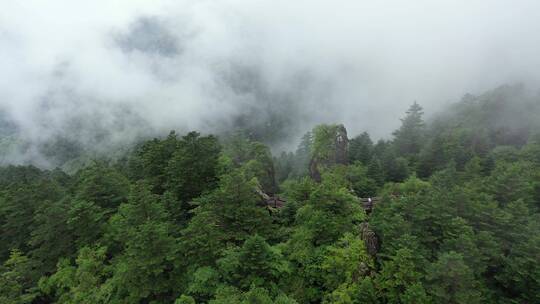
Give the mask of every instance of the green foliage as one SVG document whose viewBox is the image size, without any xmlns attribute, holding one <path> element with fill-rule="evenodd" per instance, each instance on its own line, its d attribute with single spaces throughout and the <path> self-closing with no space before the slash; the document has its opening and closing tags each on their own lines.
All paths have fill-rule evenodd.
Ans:
<svg viewBox="0 0 540 304">
<path fill-rule="evenodd" d="M 224 280 L 229 284 L 244 290 L 254 286 L 259 287 L 276 288 L 272 282 L 276 282 L 281 275 L 288 272 L 288 266 L 279 249 L 269 246 L 263 238 L 257 235 L 254 235 L 246 240 L 241 248 L 231 248 L 224 252 L 224 256 L 217 263 L 219 268 L 223 274 Z"/>
<path fill-rule="evenodd" d="M 211 299 L 216 292 L 219 287 L 222 286 L 220 273 L 212 267 L 206 266 L 197 269 L 192 275 L 192 279 L 188 286 L 187 291 L 190 295 L 201 301 L 205 302 Z"/>
<path fill-rule="evenodd" d="M 424 129 L 425 125 L 422 118 L 423 110 L 421 106 L 415 102 L 414 102 L 407 111 L 404 119 L 403 117 L 401 127 L 392 134 L 395 136 L 393 143 L 399 154 L 407 156 L 419 153 L 424 139 Z"/>
<path fill-rule="evenodd" d="M 365 198 L 366 197 L 372 197 L 376 196 L 378 190 L 377 181 L 373 179 L 368 176 L 368 170 L 365 166 L 358 162 L 352 165 L 348 166 L 347 177 L 351 184 L 351 186 L 357 196 Z"/>
<path fill-rule="evenodd" d="M 203 266 L 213 265 L 220 256 L 221 252 L 226 249 L 228 242 L 239 246 L 252 235 L 258 234 L 266 238 L 271 237 L 274 229 L 269 212 L 260 206 L 261 199 L 256 191 L 258 186 L 255 180 L 247 180 L 242 170 L 238 169 L 221 177 L 218 188 L 206 196 L 200 198 L 198 202 L 199 206 L 194 211 L 194 216 L 187 227 L 182 232 L 181 242 L 182 246 L 181 250 L 186 257 L 190 267 L 194 265 Z"/>
<path fill-rule="evenodd" d="M 248 140 L 241 136 L 237 135 L 229 139 L 225 145 L 224 152 L 232 161 L 236 167 L 243 167 L 244 172 L 249 179 L 256 178 L 261 185 L 264 191 L 271 194 L 277 192 L 277 185 L 275 179 L 275 170 L 272 156 L 268 147 L 261 143 Z"/>
<path fill-rule="evenodd" d="M 201 212 L 207 210 L 215 215 L 220 226 L 227 234 L 227 240 L 234 240 L 242 242 L 252 235 L 257 233 L 263 236 L 268 236 L 272 228 L 271 220 L 268 214 L 264 209 L 260 208 L 260 198 L 255 190 L 257 186 L 254 180 L 248 180 L 241 170 L 236 170 L 227 175 L 223 176 L 217 189 L 201 200 Z"/>
<path fill-rule="evenodd" d="M 288 199 L 300 203 L 305 203 L 309 198 L 311 193 L 317 186 L 315 182 L 311 178 L 306 177 L 296 180 L 289 180 L 285 181 L 282 185 L 282 189 L 283 195 Z"/>
<path fill-rule="evenodd" d="M 320 185 L 312 192 L 306 205 L 299 210 L 296 220 L 297 224 L 310 231 L 313 237 L 311 240 L 315 245 L 330 244 L 338 240 L 345 232 L 351 232 L 354 228 L 354 223 L 360 223 L 364 218 L 364 213 L 360 208 L 356 198 L 339 182 L 341 181 L 336 175 L 326 175 Z"/>
<path fill-rule="evenodd" d="M 376 283 L 380 296 L 390 303 L 401 303 L 411 299 L 411 293 L 423 293 L 423 288 L 421 284 L 422 274 L 418 271 L 418 267 L 415 263 L 414 254 L 410 249 L 403 248 L 398 250 L 390 260 L 383 263 L 382 268 L 376 279 Z"/>
<path fill-rule="evenodd" d="M 360 280 L 367 276 L 374 268 L 374 263 L 372 259 L 368 254 L 365 247 L 364 241 L 350 233 L 347 233 L 334 245 L 325 248 L 325 255 L 320 267 L 324 274 L 324 285 L 327 290 L 333 290 L 337 289 L 343 284 L 351 284 L 356 281 Z"/>
<path fill-rule="evenodd" d="M 132 189 L 128 202 L 120 206 L 117 214 L 112 217 L 109 224 L 110 238 L 115 241 L 121 251 L 114 260 L 114 274 L 112 278 L 113 285 L 121 297 L 134 302 L 144 299 L 159 297 L 166 293 L 171 284 L 169 271 L 172 267 L 172 263 L 175 253 L 175 238 L 171 235 L 172 229 L 168 214 L 156 195 L 150 192 L 150 187 L 143 183 L 137 183 Z"/>
<path fill-rule="evenodd" d="M 315 127 L 312 132 L 313 136 L 310 152 L 311 150 L 310 172 L 313 178 L 314 170 L 320 169 L 337 164 L 348 164 L 349 160 L 348 152 L 349 142 L 347 136 L 347 131 L 343 125 L 326 125 L 322 124 Z M 316 167 L 321 166 L 321 168 Z"/>
<path fill-rule="evenodd" d="M 361 162 L 365 167 L 369 164 L 372 158 L 373 154 L 373 143 L 368 133 L 364 132 L 350 140 L 349 151 L 349 158 L 352 163 L 356 161 Z"/>
<path fill-rule="evenodd" d="M 201 195 L 204 192 L 215 188 L 217 181 L 217 176 L 218 160 L 221 149 L 219 144 L 214 136 L 201 137 L 198 132 L 190 132 L 179 141 L 176 148 L 168 162 L 165 171 L 166 179 L 165 188 L 175 194 L 180 201 L 186 202 Z"/>
<path fill-rule="evenodd" d="M 219 171 L 223 164 L 221 156 L 221 146 L 215 136 L 202 136 L 196 132 L 191 132 L 180 138 L 172 131 L 166 139 L 156 139 L 146 142 L 137 148 L 131 156 L 128 163 L 128 171 L 132 180 L 144 180 L 150 185 L 153 193 L 164 195 L 167 202 L 167 206 L 173 213 L 173 217 L 176 223 L 181 226 L 186 225 L 189 220 L 192 200 L 212 190 L 217 186 Z"/>
<path fill-rule="evenodd" d="M 515 242 L 508 255 L 504 258 L 502 270 L 496 276 L 496 280 L 508 290 L 510 294 L 516 296 L 523 302 L 530 302 L 532 303 L 540 301 L 540 296 L 537 291 L 540 289 L 540 258 L 538 254 L 540 247 L 540 227 L 537 220 L 525 227 L 519 227 L 523 230 L 523 237 Z"/>
<path fill-rule="evenodd" d="M 335 149 L 335 138 L 338 131 L 338 125 L 318 125 L 312 130 L 313 136 L 313 140 L 311 148 L 312 153 L 312 157 L 325 160 L 333 158 L 333 154 Z"/>
<path fill-rule="evenodd" d="M 80 200 L 85 200 L 93 203 L 102 208 L 114 210 L 122 203 L 126 201 L 129 193 L 129 181 L 115 169 L 103 163 L 96 162 L 90 166 L 83 169 L 76 174 L 77 181 L 76 188 L 76 198 Z"/>
<path fill-rule="evenodd" d="M 464 263 L 463 258 L 460 254 L 451 251 L 440 256 L 437 261 L 432 264 L 427 271 L 427 279 L 429 286 L 429 292 L 437 303 L 482 303 L 481 293 L 478 289 L 478 283 L 475 279 L 472 270 Z"/>
<path fill-rule="evenodd" d="M 469 96 L 445 114 L 424 125 L 421 107 L 414 103 L 391 141 L 380 140 L 374 145 L 367 132 L 348 141 L 342 125 L 320 125 L 304 136 L 296 152 L 273 158 L 269 147 L 241 136 L 231 136 L 222 141 L 195 132 L 142 142 L 119 160 L 91 161 L 69 175 L 60 170 L 46 171 L 30 166 L 9 166 L 0 170 L 0 303 L 215 303 L 373 303 L 431 304 L 436 303 L 538 303 L 540 292 L 540 176 L 539 137 L 533 133 L 534 124 L 526 119 L 505 120 L 507 116 L 518 118 L 540 113 L 537 100 L 522 96 L 514 103 L 506 102 L 519 88 L 505 87 L 478 97 Z M 60 159 L 70 154 L 69 145 L 57 142 Z M 366 213 L 360 197 L 375 197 Z M 282 207 L 269 207 L 268 203 L 279 196 Z M 53 154 L 55 145 L 47 146 Z"/>
<path fill-rule="evenodd" d="M 107 248 L 103 247 L 85 247 L 80 250 L 75 266 L 71 265 L 68 260 L 60 260 L 57 271 L 52 276 L 42 278 L 39 283 L 39 287 L 41 291 L 50 296 L 54 297 L 56 303 L 68 304 L 83 303 L 107 303 L 112 291 L 106 283 L 110 275 L 110 268 L 105 264 Z"/>
<path fill-rule="evenodd" d="M 152 186 L 152 191 L 159 194 L 165 192 L 165 184 L 167 181 L 166 169 L 169 161 L 177 148 L 178 144 L 177 134 L 172 130 L 166 139 L 161 140 L 156 138 L 150 141 L 147 141 L 143 143 L 135 150 L 128 163 L 128 171 L 131 179 L 135 180 L 146 179 Z"/>
<path fill-rule="evenodd" d="M 196 304 L 195 300 L 191 297 L 190 296 L 182 295 L 182 296 L 175 300 L 174 304 Z"/>
<path fill-rule="evenodd" d="M 54 271 L 55 266 L 58 260 L 63 257 L 72 255 L 76 249 L 73 246 L 74 236 L 68 224 L 68 220 L 69 200 L 60 200 L 53 203 L 47 202 L 43 205 L 39 206 L 34 212 L 34 228 L 29 239 L 28 243 L 31 248 L 30 252 L 30 256 L 40 262 L 38 267 L 41 272 L 50 272 Z"/>
<path fill-rule="evenodd" d="M 534 190 L 531 177 L 530 176 L 531 172 L 527 164 L 517 163 L 498 163 L 487 182 L 487 192 L 491 194 L 502 206 L 519 199 L 523 200 L 526 204 L 531 204 L 533 200 Z"/>
<path fill-rule="evenodd" d="M 375 181 L 377 186 L 381 186 L 384 184 L 385 180 L 385 175 L 382 163 L 377 157 L 373 157 L 370 162 L 367 169 L 367 174 L 366 172 L 367 177 Z"/>
<path fill-rule="evenodd" d="M 103 234 L 105 230 L 105 225 L 107 217 L 107 212 L 101 207 L 90 201 L 78 200 L 69 202 L 72 204 L 67 212 L 68 217 L 66 223 L 70 232 L 73 236 L 75 243 L 78 248 L 81 248 L 86 245 L 92 244 L 98 240 Z"/>
<path fill-rule="evenodd" d="M 53 178 L 33 167 L 8 167 L 2 172 L 2 188 L 0 188 L 0 232 L 0 258 L 6 258 L 12 249 L 28 250 L 28 242 L 35 226 L 34 221 L 34 214 L 38 209 L 45 210 L 47 205 L 59 200 L 65 195 L 65 191 Z"/>
<path fill-rule="evenodd" d="M 31 303 L 37 295 L 32 278 L 32 261 L 20 251 L 15 249 L 11 251 L 9 259 L 4 262 L 3 267 L 0 267 L 0 302 L 8 304 L 24 304 Z"/>
</svg>

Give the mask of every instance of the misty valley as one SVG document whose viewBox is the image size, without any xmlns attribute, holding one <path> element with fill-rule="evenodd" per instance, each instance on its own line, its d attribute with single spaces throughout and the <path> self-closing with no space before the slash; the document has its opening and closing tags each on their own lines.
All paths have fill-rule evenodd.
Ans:
<svg viewBox="0 0 540 304">
<path fill-rule="evenodd" d="M 414 102 L 402 116 L 399 127 L 386 138 L 378 139 L 366 132 L 352 134 L 343 123 L 319 124 L 303 135 L 294 152 L 276 150 L 272 135 L 289 133 L 288 124 L 269 124 L 265 121 L 251 121 L 214 135 L 207 132 L 185 131 L 142 136 L 126 144 L 92 149 L 82 141 L 55 135 L 35 145 L 21 136 L 16 121 L 0 111 L 0 303 L 139 303 L 212 304 L 239 303 L 282 304 L 305 303 L 411 304 L 446 303 L 540 303 L 540 95 L 517 85 L 505 85 L 476 96 L 469 94 L 435 114 L 425 115 L 421 103 Z M 99 129 L 92 135 L 97 146 L 105 136 Z M 358 120 L 370 113 L 358 113 Z M 34 157 L 16 158 L 22 154 Z"/>
</svg>

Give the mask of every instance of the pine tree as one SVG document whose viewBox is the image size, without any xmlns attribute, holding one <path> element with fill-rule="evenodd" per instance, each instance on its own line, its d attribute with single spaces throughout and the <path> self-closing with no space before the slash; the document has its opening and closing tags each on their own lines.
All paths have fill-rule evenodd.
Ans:
<svg viewBox="0 0 540 304">
<path fill-rule="evenodd" d="M 419 153 L 423 143 L 424 137 L 424 129 L 425 125 L 422 117 L 423 113 L 422 108 L 418 103 L 414 102 L 407 111 L 405 117 L 401 119 L 402 123 L 401 127 L 393 133 L 394 137 L 393 143 L 399 155 L 406 156 L 414 155 Z"/>
<path fill-rule="evenodd" d="M 201 137 L 199 133 L 195 132 L 190 132 L 179 141 L 176 149 L 169 160 L 165 169 L 166 179 L 165 188 L 173 193 L 183 204 L 187 205 L 187 202 L 201 195 L 203 192 L 212 190 L 217 184 L 217 172 L 218 160 L 221 149 L 219 144 L 216 138 L 212 136 Z M 186 212 L 190 209 L 186 205 Z"/>
<path fill-rule="evenodd" d="M 223 275 L 226 282 L 243 290 L 247 290 L 251 287 L 255 286 L 259 287 L 276 288 L 275 282 L 277 282 L 279 276 L 288 271 L 287 264 L 279 250 L 270 246 L 262 237 L 255 235 L 247 239 L 241 247 L 228 250 L 223 257 L 218 261 L 218 265 Z"/>
<path fill-rule="evenodd" d="M 441 254 L 436 262 L 431 265 L 427 270 L 427 278 L 429 291 L 436 303 L 466 304 L 483 303 L 482 297 L 479 291 L 479 286 L 470 268 L 465 264 L 461 255 L 453 251 Z"/>
<path fill-rule="evenodd" d="M 274 228 L 270 216 L 267 210 L 261 206 L 261 198 L 256 191 L 258 185 L 254 180 L 248 181 L 241 169 L 236 169 L 228 174 L 221 177 L 218 188 L 209 194 L 197 200 L 198 207 L 194 211 L 194 216 L 187 227 L 182 232 L 182 252 L 186 257 L 187 267 L 197 267 L 213 265 L 227 245 L 228 243 L 240 245 L 252 235 L 258 234 L 265 238 L 273 237 Z"/>
<path fill-rule="evenodd" d="M 172 233 L 172 226 L 169 215 L 157 196 L 150 191 L 151 186 L 139 181 L 132 189 L 128 202 L 121 205 L 117 213 L 111 219 L 109 225 L 109 234 L 119 250 L 114 262 L 114 272 L 112 280 L 117 291 L 116 297 L 128 302 L 137 302 L 147 299 L 159 299 L 167 296 L 167 292 L 171 287 L 171 276 L 172 263 L 176 250 L 176 242 Z"/>
<path fill-rule="evenodd" d="M 370 162 L 373 152 L 373 143 L 368 133 L 364 132 L 350 140 L 349 147 L 349 159 L 352 164 L 356 161 L 360 161 L 363 165 L 367 166 Z"/>
<path fill-rule="evenodd" d="M 33 287 L 35 283 L 32 278 L 32 261 L 19 250 L 16 249 L 11 251 L 10 257 L 0 268 L 0 303 L 11 304 L 30 304 L 38 294 Z"/>
</svg>

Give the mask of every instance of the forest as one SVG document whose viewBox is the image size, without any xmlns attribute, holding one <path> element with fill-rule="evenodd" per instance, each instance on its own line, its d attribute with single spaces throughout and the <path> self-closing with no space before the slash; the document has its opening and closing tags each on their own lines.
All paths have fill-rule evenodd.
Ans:
<svg viewBox="0 0 540 304">
<path fill-rule="evenodd" d="M 280 304 L 306 303 L 411 304 L 540 303 L 540 96 L 524 94 L 521 85 L 501 87 L 477 96 L 468 95 L 432 117 L 425 117 L 421 104 L 414 102 L 402 117 L 400 127 L 387 139 L 374 139 L 367 133 L 347 134 L 346 125 L 321 123 L 305 134 L 295 151 L 273 155 L 271 147 L 251 135 L 248 129 L 217 136 L 195 132 L 172 133 L 138 142 L 127 151 L 112 151 L 110 156 L 77 163 L 85 151 L 72 150 L 59 142 L 46 146 L 50 154 L 72 163 L 71 168 L 43 169 L 32 165 L 6 165 L 0 168 L 0 304 L 47 303 L 71 304 L 126 303 L 223 304 L 227 303 Z"/>
</svg>

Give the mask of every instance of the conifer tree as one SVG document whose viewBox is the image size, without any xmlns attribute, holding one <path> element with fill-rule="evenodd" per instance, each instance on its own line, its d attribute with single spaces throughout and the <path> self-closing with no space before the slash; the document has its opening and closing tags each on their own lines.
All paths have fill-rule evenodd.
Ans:
<svg viewBox="0 0 540 304">
<path fill-rule="evenodd" d="M 423 143 L 424 137 L 424 129 L 425 125 L 422 117 L 423 115 L 423 109 L 418 103 L 414 102 L 407 111 L 405 117 L 401 119 L 402 123 L 401 127 L 393 133 L 394 137 L 393 143 L 399 155 L 406 156 L 414 155 L 419 153 Z"/>
</svg>

